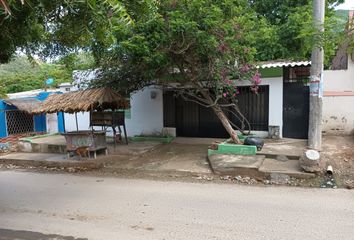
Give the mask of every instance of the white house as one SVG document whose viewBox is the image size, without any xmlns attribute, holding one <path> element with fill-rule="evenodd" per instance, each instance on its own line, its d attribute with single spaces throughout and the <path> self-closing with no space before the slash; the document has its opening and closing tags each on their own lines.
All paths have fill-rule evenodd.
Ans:
<svg viewBox="0 0 354 240">
<path fill-rule="evenodd" d="M 308 77 L 310 62 L 271 62 L 263 65 L 260 70 L 263 74 L 262 81 L 258 94 L 252 94 L 248 86 L 249 82 L 240 82 L 240 89 L 239 102 L 240 108 L 250 122 L 252 133 L 264 136 L 268 136 L 269 128 L 274 136 L 274 128 L 276 137 L 307 138 L 308 120 L 308 98 L 303 99 L 302 96 L 308 94 L 308 86 L 302 82 Z M 211 109 L 202 107 L 191 102 L 187 102 L 174 96 L 173 88 L 167 89 L 163 89 L 158 86 L 149 86 L 139 91 L 132 93 L 130 97 L 131 110 L 126 111 L 126 122 L 127 132 L 129 136 L 140 135 L 155 135 L 168 132 L 173 135 L 191 137 L 227 137 L 227 133 Z M 65 127 L 67 131 L 76 130 L 75 116 L 72 114 L 65 114 Z M 89 129 L 89 113 L 78 113 L 79 125 L 79 129 Z M 85 82 L 81 79 L 90 80 L 89 76 L 94 77 L 94 75 L 84 72 L 75 71 L 74 76 L 74 82 Z M 288 108 L 293 110 L 284 112 L 284 103 Z M 291 101 L 295 97 L 301 99 L 301 101 Z"/>
<path fill-rule="evenodd" d="M 328 70 L 324 71 L 324 86 L 323 109 L 323 132 L 326 134 L 354 134 L 354 54 L 348 56 L 347 69 L 343 70 Z"/>
</svg>

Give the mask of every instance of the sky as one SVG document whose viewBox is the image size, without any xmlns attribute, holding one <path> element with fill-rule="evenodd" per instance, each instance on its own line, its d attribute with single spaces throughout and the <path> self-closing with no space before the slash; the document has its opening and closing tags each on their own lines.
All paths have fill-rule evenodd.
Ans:
<svg viewBox="0 0 354 240">
<path fill-rule="evenodd" d="M 342 4 L 336 7 L 336 9 L 343 9 L 350 10 L 354 10 L 354 0 L 344 0 L 346 1 Z"/>
</svg>

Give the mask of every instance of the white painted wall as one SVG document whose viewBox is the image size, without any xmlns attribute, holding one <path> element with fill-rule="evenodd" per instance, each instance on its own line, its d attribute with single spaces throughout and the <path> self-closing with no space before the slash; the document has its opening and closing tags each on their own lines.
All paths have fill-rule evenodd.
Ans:
<svg viewBox="0 0 354 240">
<path fill-rule="evenodd" d="M 144 89 L 136 92 L 131 95 L 130 104 L 131 102 L 131 117 L 125 119 L 126 123 L 127 133 L 128 136 L 141 135 L 148 135 L 161 134 L 163 127 L 163 94 L 162 90 L 156 87 L 148 87 Z M 84 112 L 82 113 L 77 113 L 78 122 L 79 130 L 89 130 L 89 112 Z M 65 113 L 65 127 L 66 131 L 76 131 L 76 125 L 75 114 L 69 114 Z M 156 92 L 156 98 L 151 98 L 151 92 Z M 106 129 L 109 131 L 106 135 L 112 135 L 112 129 Z M 95 129 L 100 129 L 100 127 L 96 127 Z"/>
<path fill-rule="evenodd" d="M 151 86 L 153 87 L 148 87 L 131 95 L 131 119 L 126 119 L 126 123 L 128 134 L 129 136 L 140 135 L 142 134 L 147 135 L 161 134 L 163 127 L 163 92 L 160 88 Z M 156 98 L 152 99 L 151 96 L 152 92 L 156 92 Z"/>
<path fill-rule="evenodd" d="M 280 137 L 282 137 L 283 118 L 282 114 L 283 110 L 283 78 L 281 77 L 276 77 L 272 78 L 262 78 L 262 81 L 260 85 L 268 85 L 269 87 L 269 126 L 279 126 L 280 132 Z M 242 86 L 247 86 L 251 83 L 248 81 L 244 81 L 239 84 Z M 265 134 L 259 134 L 263 136 Z"/>
<path fill-rule="evenodd" d="M 47 133 L 57 133 L 58 131 L 58 121 L 57 114 L 55 113 L 51 114 L 46 114 L 46 123 Z"/>
<path fill-rule="evenodd" d="M 324 134 L 333 135 L 341 135 L 354 134 L 354 96 L 337 96 L 333 97 L 323 97 L 323 129 Z"/>
<path fill-rule="evenodd" d="M 353 108 L 354 102 L 354 63 L 350 57 L 348 57 L 348 70 L 328 70 L 324 71 L 324 86 L 323 109 L 323 130 L 325 134 L 354 134 L 354 112 Z"/>
<path fill-rule="evenodd" d="M 78 124 L 79 130 L 90 130 L 89 124 L 90 125 L 89 119 L 90 117 L 89 112 L 80 112 L 78 113 L 77 114 Z M 75 114 L 64 113 L 65 119 L 65 130 L 68 131 L 75 131 L 77 130 L 76 125 Z"/>
<path fill-rule="evenodd" d="M 348 69 L 346 70 L 325 70 L 323 79 L 324 81 L 324 91 L 354 91 L 354 64 L 350 57 L 348 60 Z"/>
</svg>

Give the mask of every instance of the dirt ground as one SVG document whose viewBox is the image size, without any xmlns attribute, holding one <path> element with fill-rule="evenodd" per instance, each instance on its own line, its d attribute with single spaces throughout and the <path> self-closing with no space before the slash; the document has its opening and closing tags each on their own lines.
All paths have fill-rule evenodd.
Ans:
<svg viewBox="0 0 354 240">
<path fill-rule="evenodd" d="M 261 185 L 265 184 L 298 186 L 307 187 L 320 187 L 326 178 L 324 171 L 315 178 L 307 180 L 305 179 L 291 179 L 285 183 L 266 180 L 256 180 L 251 178 L 235 176 L 219 177 L 211 172 L 206 156 L 207 144 L 194 144 L 172 143 L 161 145 L 148 145 L 144 144 L 136 149 L 140 150 L 134 154 L 132 149 L 122 152 L 118 149 L 109 156 L 104 168 L 99 170 L 87 171 L 86 169 L 64 168 L 60 169 L 56 168 L 39 167 L 37 168 L 31 167 L 25 168 L 12 165 L 0 165 L 0 170 L 15 169 L 22 171 L 53 172 L 69 172 L 70 174 L 104 176 L 112 176 L 128 178 L 140 178 L 167 181 L 210 182 L 233 184 Z M 325 136 L 323 139 L 323 150 L 321 153 L 323 171 L 329 165 L 333 166 L 334 172 L 334 178 L 338 187 L 342 188 L 354 186 L 354 136 Z M 127 147 L 122 146 L 123 150 Z"/>
<path fill-rule="evenodd" d="M 342 187 L 348 186 L 354 184 L 354 136 L 326 136 L 324 138 L 322 156 L 322 164 L 326 167 L 329 165 L 333 166 L 335 179 L 338 185 Z"/>
</svg>

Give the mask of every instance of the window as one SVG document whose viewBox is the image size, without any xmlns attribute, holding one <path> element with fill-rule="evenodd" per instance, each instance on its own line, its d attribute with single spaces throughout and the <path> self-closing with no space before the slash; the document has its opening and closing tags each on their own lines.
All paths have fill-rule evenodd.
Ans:
<svg viewBox="0 0 354 240">
<path fill-rule="evenodd" d="M 301 82 L 305 84 L 306 84 L 309 82 L 310 72 L 310 66 L 297 66 L 295 67 L 284 67 L 283 76 L 283 80 L 288 83 L 295 82 L 299 83 Z"/>
</svg>

